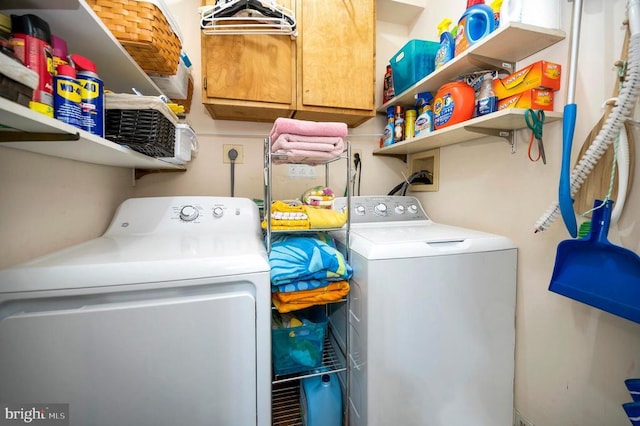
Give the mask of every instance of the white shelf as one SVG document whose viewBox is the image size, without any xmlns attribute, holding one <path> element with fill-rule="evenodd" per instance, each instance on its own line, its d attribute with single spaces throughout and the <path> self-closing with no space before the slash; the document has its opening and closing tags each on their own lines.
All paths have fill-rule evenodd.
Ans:
<svg viewBox="0 0 640 426">
<path fill-rule="evenodd" d="M 66 40 L 69 53 L 77 53 L 85 56 L 96 64 L 98 73 L 106 88 L 115 92 L 132 93 L 133 86 L 145 95 L 156 96 L 163 93 L 121 45 L 84 0 L 2 0 L 2 11 L 6 14 L 34 14 L 47 21 L 52 32 Z M 0 97 L 0 124 L 16 130 L 1 129 L 0 134 L 0 146 L 8 147 L 63 158 L 96 164 L 150 170 L 185 170 L 185 167 L 173 164 L 147 156 L 41 114 Z"/>
<path fill-rule="evenodd" d="M 399 105 L 406 106 L 415 104 L 415 94 L 422 92 L 436 92 L 442 85 L 455 80 L 459 76 L 476 71 L 492 68 L 501 68 L 515 71 L 515 63 L 564 39 L 565 35 L 564 31 L 543 28 L 514 22 L 495 31 L 482 41 L 470 47 L 470 48 L 389 101 L 378 108 L 378 112 L 385 113 L 389 106 Z M 476 118 L 382 148 L 374 150 L 373 154 L 404 157 L 408 154 L 417 153 L 444 146 L 459 143 L 492 135 L 511 138 L 514 130 L 526 128 L 524 116 L 526 110 L 510 108 L 481 117 Z M 545 123 L 562 120 L 562 112 L 545 112 L 546 118 Z"/>
<path fill-rule="evenodd" d="M 183 166 L 173 164 L 147 156 L 54 119 L 45 116 L 28 108 L 2 98 L 0 98 L 0 124 L 10 126 L 20 132 L 3 129 L 0 133 L 0 146 L 14 148 L 42 154 L 96 164 L 143 169 L 186 170 Z M 31 141 L 17 141 L 24 137 L 36 139 Z M 69 140 L 50 140 L 59 138 Z"/>
<path fill-rule="evenodd" d="M 420 92 L 435 92 L 444 84 L 455 80 L 458 76 L 490 68 L 502 67 L 507 69 L 517 62 L 554 44 L 564 39 L 565 35 L 564 31 L 548 29 L 520 23 L 512 22 L 508 26 L 500 28 L 492 33 L 484 40 L 472 46 L 467 50 L 444 65 L 389 101 L 378 108 L 378 112 L 385 113 L 388 107 L 394 105 L 415 105 L 415 95 Z"/>
<path fill-rule="evenodd" d="M 132 86 L 145 95 L 155 96 L 163 93 L 121 45 L 84 0 L 2 0 L 0 9 L 6 14 L 34 14 L 47 21 L 53 33 L 63 38 L 67 42 L 69 54 L 76 53 L 85 56 L 96 64 L 98 74 L 103 81 L 106 89 L 122 93 L 132 93 Z"/>
<path fill-rule="evenodd" d="M 415 138 L 403 141 L 389 146 L 374 150 L 374 154 L 400 156 L 421 152 L 440 147 L 489 136 L 482 131 L 509 132 L 526 127 L 524 116 L 526 110 L 510 108 L 440 129 Z M 545 124 L 562 120 L 562 113 L 545 111 Z"/>
<path fill-rule="evenodd" d="M 425 4 L 426 0 L 376 0 L 376 19 L 380 21 L 403 25 L 407 26 L 417 19 L 425 9 Z"/>
</svg>

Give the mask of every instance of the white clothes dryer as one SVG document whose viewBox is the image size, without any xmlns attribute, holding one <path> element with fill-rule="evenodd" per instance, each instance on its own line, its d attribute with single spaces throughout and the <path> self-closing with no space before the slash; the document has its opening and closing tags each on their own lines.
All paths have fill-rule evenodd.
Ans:
<svg viewBox="0 0 640 426">
<path fill-rule="evenodd" d="M 497 235 L 435 223 L 429 219 L 416 197 L 404 196 L 366 196 L 352 198 L 349 260 L 354 272 L 351 282 L 349 325 L 350 368 L 348 401 L 350 426 L 464 426 L 470 424 L 478 426 L 511 426 L 513 421 L 514 356 L 515 344 L 516 248 L 509 239 Z M 347 329 L 337 323 L 346 315 L 337 311 L 331 318 L 336 330 Z M 337 199 L 334 208 L 341 209 L 346 203 L 346 199 Z M 345 241 L 341 233 L 335 233 L 335 239 Z"/>
<path fill-rule="evenodd" d="M 104 236 L 0 271 L 0 401 L 25 404 L 68 404 L 70 426 L 112 426 L 116 425 L 159 426 L 191 425 L 266 426 L 271 424 L 270 299 L 269 264 L 261 233 L 258 208 L 251 200 L 238 197 L 157 197 L 130 199 L 121 204 Z"/>
</svg>

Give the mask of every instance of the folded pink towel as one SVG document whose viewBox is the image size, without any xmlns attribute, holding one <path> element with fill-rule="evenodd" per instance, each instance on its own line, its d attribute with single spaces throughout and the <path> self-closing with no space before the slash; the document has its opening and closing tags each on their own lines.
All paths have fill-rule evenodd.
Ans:
<svg viewBox="0 0 640 426">
<path fill-rule="evenodd" d="M 270 133 L 270 137 L 272 141 L 276 139 L 282 134 L 293 134 L 307 136 L 346 137 L 348 131 L 346 123 L 336 122 L 319 122 L 300 120 L 280 117 L 275 120 L 273 127 Z"/>
<path fill-rule="evenodd" d="M 283 150 L 291 150 L 296 149 L 300 150 L 317 151 L 333 152 L 337 151 L 341 153 L 344 149 L 344 140 L 340 137 L 308 136 L 285 134 L 281 134 L 278 138 L 272 141 L 271 148 L 271 152 L 275 152 Z"/>
<path fill-rule="evenodd" d="M 294 149 L 290 150 L 281 150 L 273 153 L 284 157 L 274 157 L 272 161 L 275 164 L 296 163 L 300 163 L 310 165 L 319 165 L 339 157 L 342 153 L 342 150 L 333 152 L 321 151 L 314 151 Z"/>
</svg>

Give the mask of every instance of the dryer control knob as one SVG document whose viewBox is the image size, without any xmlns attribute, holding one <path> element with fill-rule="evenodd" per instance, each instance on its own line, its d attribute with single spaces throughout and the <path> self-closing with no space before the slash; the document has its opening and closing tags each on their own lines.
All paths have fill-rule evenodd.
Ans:
<svg viewBox="0 0 640 426">
<path fill-rule="evenodd" d="M 215 207 L 213 210 L 213 216 L 217 218 L 223 217 L 224 211 L 222 207 Z"/>
<path fill-rule="evenodd" d="M 364 215 L 366 210 L 364 206 L 362 205 L 357 205 L 355 209 L 356 214 L 360 215 Z"/>
<path fill-rule="evenodd" d="M 399 205 L 394 208 L 396 214 L 404 214 L 405 212 L 405 207 L 403 205 Z"/>
<path fill-rule="evenodd" d="M 374 210 L 376 214 L 383 215 L 385 214 L 387 210 L 387 206 L 385 204 L 381 203 L 374 207 Z"/>
<path fill-rule="evenodd" d="M 194 207 L 190 205 L 186 205 L 181 208 L 179 215 L 181 220 L 186 221 L 192 221 L 196 219 L 199 215 L 199 214 L 198 210 Z"/>
<path fill-rule="evenodd" d="M 408 211 L 413 214 L 417 213 L 418 209 L 418 207 L 414 204 L 412 204 L 408 206 Z"/>
</svg>

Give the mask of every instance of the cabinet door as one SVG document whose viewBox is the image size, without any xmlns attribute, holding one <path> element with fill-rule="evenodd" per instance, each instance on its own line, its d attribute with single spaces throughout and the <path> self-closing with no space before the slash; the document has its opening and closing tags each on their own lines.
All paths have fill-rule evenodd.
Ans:
<svg viewBox="0 0 640 426">
<path fill-rule="evenodd" d="M 295 106 L 295 42 L 290 36 L 276 35 L 206 35 L 202 34 L 203 102 L 215 119 L 238 119 L 270 121 L 279 116 L 290 116 Z M 279 0 L 285 7 L 291 7 L 291 0 Z M 202 4 L 213 4 L 215 0 L 205 0 Z"/>
<path fill-rule="evenodd" d="M 294 117 L 316 119 L 320 113 L 334 114 L 359 115 L 361 119 L 351 118 L 351 124 L 359 124 L 375 115 L 374 104 L 375 76 L 374 64 L 375 58 L 375 2 L 370 0 L 334 0 L 312 1 L 298 0 L 298 14 L 300 33 L 298 40 L 298 67 L 297 112 Z"/>
</svg>

